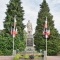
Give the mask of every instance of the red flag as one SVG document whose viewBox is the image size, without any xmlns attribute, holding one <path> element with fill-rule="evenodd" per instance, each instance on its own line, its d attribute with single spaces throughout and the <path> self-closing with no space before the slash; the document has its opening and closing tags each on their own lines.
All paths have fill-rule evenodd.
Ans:
<svg viewBox="0 0 60 60">
<path fill-rule="evenodd" d="M 47 33 L 48 33 L 49 36 L 50 34 L 50 28 Z"/>
<path fill-rule="evenodd" d="M 13 37 L 14 38 L 15 37 L 17 33 L 17 29 L 12 28 L 14 29 L 12 30 L 11 28 L 11 34 Z"/>
<path fill-rule="evenodd" d="M 48 32 L 48 30 L 46 30 L 45 33 L 45 38 L 48 38 L 49 37 Z"/>
<path fill-rule="evenodd" d="M 49 29 L 44 29 L 43 34 L 45 37 L 46 38 L 48 38 L 50 34 L 50 29 L 48 30 Z"/>
<path fill-rule="evenodd" d="M 50 34 L 50 29 L 48 29 L 47 20 L 47 16 L 46 19 L 44 28 L 43 35 L 46 37 L 44 38 L 48 38 Z"/>
<path fill-rule="evenodd" d="M 16 35 L 16 31 L 17 30 L 13 29 L 13 35 L 12 33 L 13 37 L 13 39 Z"/>
<path fill-rule="evenodd" d="M 16 22 L 16 15 L 14 18 L 14 26 L 13 30 L 11 26 L 11 34 L 13 37 L 14 38 L 15 37 L 17 33 Z"/>
</svg>

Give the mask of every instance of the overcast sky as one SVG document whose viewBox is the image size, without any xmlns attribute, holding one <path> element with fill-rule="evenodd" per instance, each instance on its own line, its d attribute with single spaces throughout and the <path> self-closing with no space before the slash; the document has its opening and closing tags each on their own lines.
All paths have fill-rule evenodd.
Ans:
<svg viewBox="0 0 60 60">
<path fill-rule="evenodd" d="M 25 18 L 24 23 L 26 25 L 28 20 L 30 20 L 33 26 L 33 32 L 34 32 L 36 24 L 36 22 L 39 10 L 40 10 L 40 6 L 39 6 L 42 2 L 44 0 L 20 0 L 22 1 L 22 5 L 25 12 L 24 17 Z M 53 18 L 55 26 L 60 33 L 60 0 L 46 0 L 49 6 L 51 14 L 53 15 Z M 10 0 L 0 0 L 0 30 L 3 29 L 3 22 L 5 18 L 6 14 L 5 16 L 6 8 L 7 10 L 6 4 L 8 4 Z"/>
</svg>

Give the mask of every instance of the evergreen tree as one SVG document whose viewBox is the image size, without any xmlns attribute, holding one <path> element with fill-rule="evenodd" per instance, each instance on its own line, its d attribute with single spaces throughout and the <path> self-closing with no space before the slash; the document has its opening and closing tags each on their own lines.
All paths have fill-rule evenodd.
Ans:
<svg viewBox="0 0 60 60">
<path fill-rule="evenodd" d="M 35 47 L 37 51 L 40 51 L 41 48 L 43 51 L 46 50 L 46 40 L 43 36 L 43 31 L 46 18 L 47 16 L 48 24 L 49 29 L 50 27 L 51 33 L 47 43 L 48 45 L 48 55 L 56 55 L 59 49 L 58 49 L 59 35 L 57 30 L 55 29 L 54 24 L 53 17 L 50 12 L 50 10 L 47 3 L 46 4 L 46 0 L 43 0 L 42 5 L 41 3 L 40 8 L 41 8 L 38 14 L 37 24 L 34 36 L 35 44 L 36 46 Z"/>
<path fill-rule="evenodd" d="M 11 33 L 11 27 L 13 27 L 14 23 L 14 17 L 16 14 L 16 21 L 17 19 L 16 25 L 18 32 L 17 36 L 14 38 L 15 48 L 15 50 L 19 49 L 20 51 L 24 50 L 25 45 L 23 44 L 25 44 L 24 41 L 24 31 L 23 33 L 24 27 L 23 23 L 24 17 L 23 19 L 24 13 L 24 11 L 22 6 L 21 5 L 21 1 L 19 0 L 10 0 L 9 4 L 7 4 L 7 8 L 8 8 L 6 13 L 6 17 L 4 23 L 4 30 L 2 31 L 4 31 L 2 35 L 4 39 L 3 40 L 5 39 L 5 41 L 4 41 L 6 46 L 4 46 L 6 47 L 2 49 L 4 49 L 3 53 L 5 54 L 3 55 L 8 55 L 12 54 L 12 52 L 13 46 L 12 48 L 13 44 L 12 41 L 13 43 L 13 36 L 12 38 L 10 31 Z"/>
</svg>

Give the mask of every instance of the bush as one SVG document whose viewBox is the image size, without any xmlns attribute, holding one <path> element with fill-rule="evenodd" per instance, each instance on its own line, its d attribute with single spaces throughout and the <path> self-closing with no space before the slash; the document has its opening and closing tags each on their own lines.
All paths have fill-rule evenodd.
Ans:
<svg viewBox="0 0 60 60">
<path fill-rule="evenodd" d="M 21 60 L 19 59 L 23 57 L 19 54 L 17 54 L 14 58 L 14 60 Z"/>
<path fill-rule="evenodd" d="M 25 55 L 24 56 L 25 59 L 29 59 L 29 55 L 27 54 Z"/>
<path fill-rule="evenodd" d="M 3 55 L 2 51 L 0 49 L 0 56 Z"/>
<path fill-rule="evenodd" d="M 43 57 L 45 56 L 41 54 L 37 54 L 36 56 L 35 54 L 35 58 L 38 58 Z"/>
</svg>

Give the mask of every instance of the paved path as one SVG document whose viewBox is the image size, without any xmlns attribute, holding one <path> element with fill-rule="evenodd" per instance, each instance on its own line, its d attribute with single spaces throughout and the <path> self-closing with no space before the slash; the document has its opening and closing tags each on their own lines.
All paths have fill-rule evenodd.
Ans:
<svg viewBox="0 0 60 60">
<path fill-rule="evenodd" d="M 49 56 L 48 55 L 47 60 L 60 60 L 60 56 Z"/>
<path fill-rule="evenodd" d="M 13 56 L 0 56 L 0 60 L 13 60 Z"/>
</svg>

